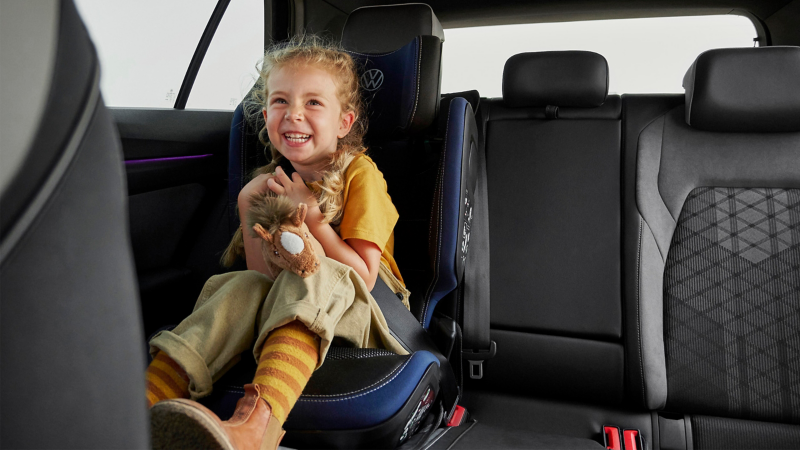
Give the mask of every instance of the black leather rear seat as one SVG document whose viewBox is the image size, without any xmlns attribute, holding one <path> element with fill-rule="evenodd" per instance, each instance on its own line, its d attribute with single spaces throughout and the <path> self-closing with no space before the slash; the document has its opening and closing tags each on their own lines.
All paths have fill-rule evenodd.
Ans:
<svg viewBox="0 0 800 450">
<path fill-rule="evenodd" d="M 486 150 L 491 234 L 491 336 L 497 343 L 497 355 L 487 362 L 483 380 L 467 380 L 464 403 L 480 422 L 455 448 L 602 448 L 602 423 L 620 423 L 650 435 L 650 413 L 624 409 L 624 351 L 622 343 L 621 210 L 621 168 L 622 104 L 619 96 L 607 96 L 608 68 L 605 59 L 596 53 L 571 51 L 518 54 L 505 65 L 502 99 L 482 99 L 479 108 L 479 125 Z"/>
<path fill-rule="evenodd" d="M 640 429 L 647 448 L 800 448 L 800 373 L 797 365 L 800 334 L 800 205 L 796 204 L 800 181 L 800 48 L 712 50 L 689 72 L 685 112 L 683 95 L 643 95 L 605 96 L 607 74 L 603 58 L 586 52 L 553 52 L 517 55 L 508 61 L 504 78 L 504 98 L 483 100 L 478 113 L 486 147 L 491 224 L 492 304 L 492 338 L 498 342 L 497 357 L 488 362 L 484 380 L 467 385 L 466 403 L 483 423 L 471 440 L 491 448 L 526 448 L 510 441 L 492 446 L 487 438 L 501 428 L 529 434 L 528 448 L 557 448 L 586 445 L 601 440 L 602 423 Z M 761 244 L 768 258 L 783 260 L 758 267 L 755 286 L 735 274 L 718 282 L 716 298 L 705 298 L 702 289 L 682 301 L 675 270 L 690 278 L 702 279 L 703 267 L 680 268 L 672 247 L 685 245 L 673 237 L 687 195 L 705 187 L 723 189 L 744 208 L 730 216 L 743 223 L 742 234 L 763 230 Z M 693 300 L 720 303 L 714 307 L 732 319 L 714 321 L 702 309 L 679 311 Z M 783 284 L 781 289 L 771 289 L 769 280 Z M 748 203 L 746 197 L 760 193 L 767 193 Z M 732 363 L 712 364 L 724 356 Z M 735 336 L 738 342 L 727 342 L 723 336 Z M 457 448 L 478 448 L 465 443 Z"/>
<path fill-rule="evenodd" d="M 509 59 L 504 69 L 503 98 L 484 100 L 479 108 L 486 144 L 491 236 L 491 310 L 492 338 L 498 342 L 497 356 L 488 363 L 483 386 L 503 387 L 510 393 L 617 405 L 624 398 L 621 302 L 621 159 L 621 100 L 617 95 L 607 96 L 608 68 L 605 59 L 596 53 L 571 51 L 520 54 Z"/>
</svg>

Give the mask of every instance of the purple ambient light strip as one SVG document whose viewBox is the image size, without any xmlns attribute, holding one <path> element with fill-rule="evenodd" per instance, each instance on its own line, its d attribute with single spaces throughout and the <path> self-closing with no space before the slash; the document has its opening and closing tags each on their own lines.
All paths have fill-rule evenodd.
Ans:
<svg viewBox="0 0 800 450">
<path fill-rule="evenodd" d="M 161 162 L 170 161 L 183 160 L 203 158 L 214 156 L 211 154 L 206 154 L 202 155 L 196 155 L 188 156 L 172 157 L 160 158 L 146 159 L 126 160 L 125 163 L 127 165 L 147 163 Z"/>
</svg>

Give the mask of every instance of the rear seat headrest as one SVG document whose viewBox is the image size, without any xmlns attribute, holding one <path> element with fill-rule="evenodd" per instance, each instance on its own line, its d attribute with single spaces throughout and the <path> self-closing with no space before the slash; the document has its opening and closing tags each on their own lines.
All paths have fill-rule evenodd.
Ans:
<svg viewBox="0 0 800 450">
<path fill-rule="evenodd" d="M 342 46 L 353 51 L 363 53 L 386 53 L 399 49 L 415 37 L 421 35 L 437 36 L 443 43 L 445 39 L 441 24 L 429 5 L 421 3 L 411 4 L 362 7 L 351 12 L 346 21 L 342 35 Z"/>
<path fill-rule="evenodd" d="M 597 53 L 585 51 L 548 51 L 517 54 L 508 59 L 504 67 L 503 80 L 503 103 L 511 107 L 542 107 L 547 106 L 570 107 L 598 107 L 604 103 L 608 90 L 608 67 L 606 59 Z"/>
<path fill-rule="evenodd" d="M 353 11 L 348 18 L 343 30 L 342 45 L 355 59 L 360 72 L 362 92 L 367 107 L 368 125 L 366 138 L 368 142 L 422 131 L 432 124 L 438 112 L 440 92 L 441 56 L 443 37 L 441 25 L 429 6 L 422 4 L 409 4 L 360 8 Z"/>
<path fill-rule="evenodd" d="M 683 81 L 686 96 L 685 119 L 688 125 L 701 130 L 726 132 L 789 132 L 800 131 L 800 47 L 733 48 L 709 50 L 699 55 L 687 72 Z"/>
</svg>

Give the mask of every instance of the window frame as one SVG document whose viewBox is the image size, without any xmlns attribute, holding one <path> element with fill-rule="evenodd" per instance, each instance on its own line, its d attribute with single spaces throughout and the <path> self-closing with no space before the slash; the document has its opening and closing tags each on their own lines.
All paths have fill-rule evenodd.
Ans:
<svg viewBox="0 0 800 450">
<path fill-rule="evenodd" d="M 179 91 L 172 109 L 185 110 L 188 99 L 208 49 L 227 8 L 232 0 L 218 0 L 200 39 L 186 71 Z M 266 48 L 273 39 L 272 31 L 281 29 L 281 24 L 288 19 L 284 14 L 288 12 L 285 8 L 281 8 L 280 1 L 264 0 L 264 47 Z M 281 40 L 286 39 L 282 35 Z"/>
</svg>

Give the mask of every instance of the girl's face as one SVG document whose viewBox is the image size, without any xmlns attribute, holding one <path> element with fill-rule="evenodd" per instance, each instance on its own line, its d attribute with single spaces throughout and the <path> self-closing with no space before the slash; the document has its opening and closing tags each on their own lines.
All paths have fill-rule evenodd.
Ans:
<svg viewBox="0 0 800 450">
<path fill-rule="evenodd" d="M 326 71 L 309 65 L 288 65 L 272 72 L 267 81 L 267 104 L 263 112 L 270 141 L 282 155 L 292 162 L 296 170 L 319 172 L 326 167 L 337 147 L 338 139 L 345 137 L 352 126 L 355 116 L 352 111 L 343 113 L 337 94 L 337 86 L 332 75 Z"/>
</svg>

